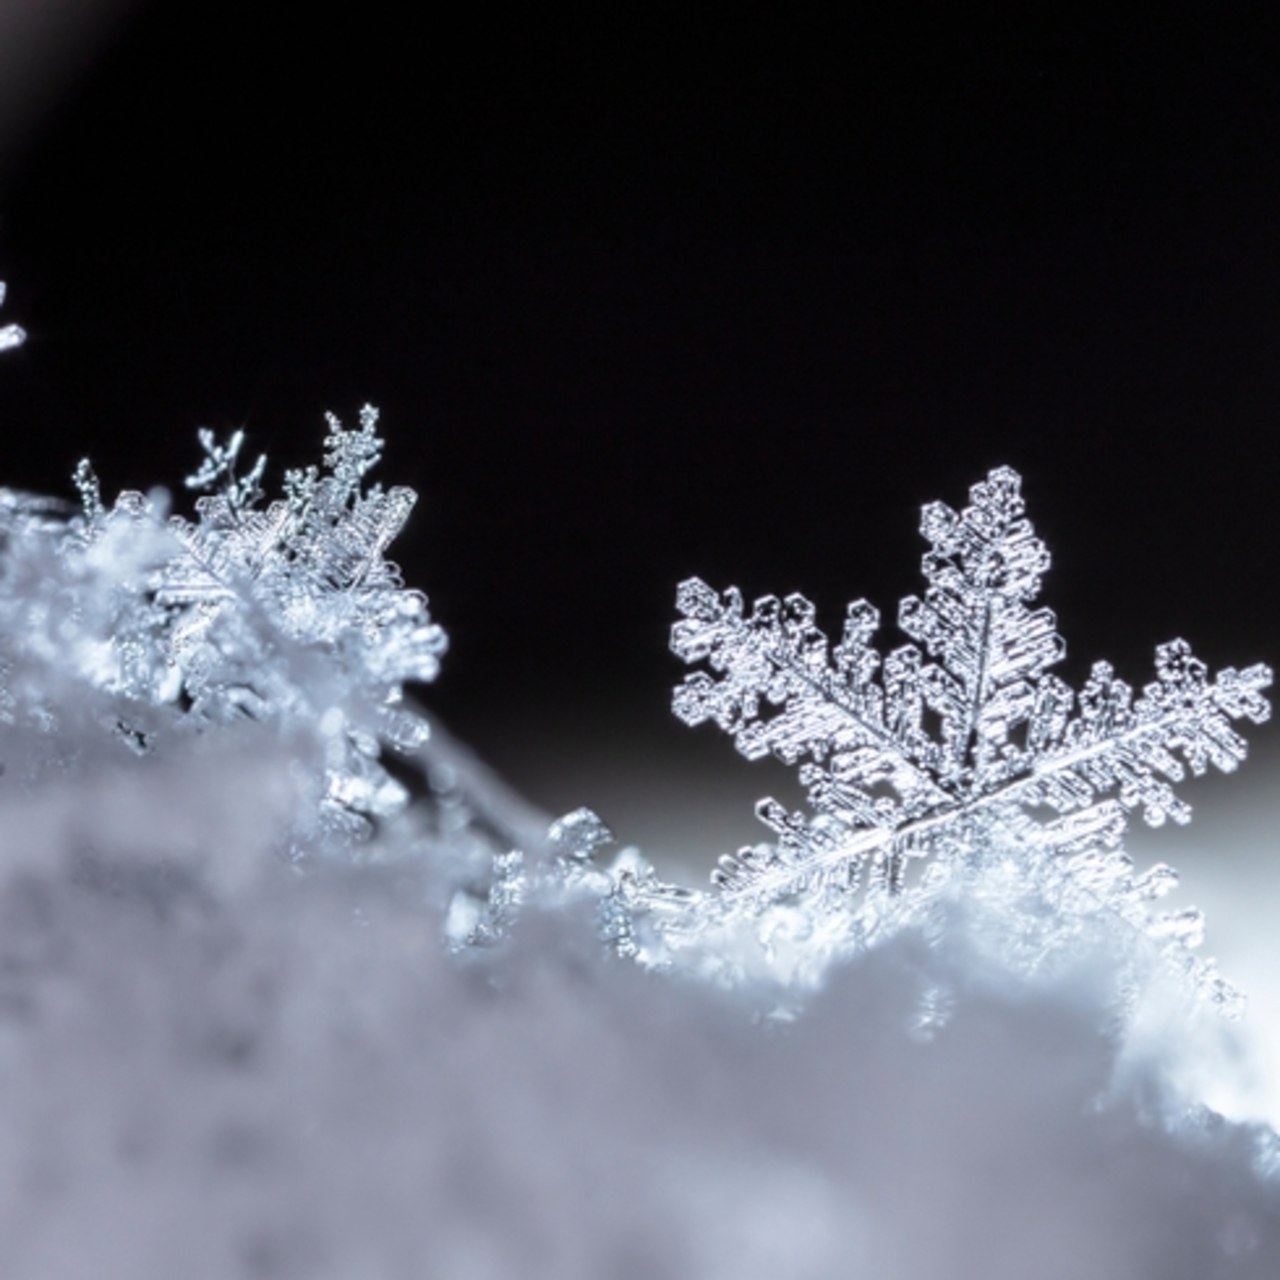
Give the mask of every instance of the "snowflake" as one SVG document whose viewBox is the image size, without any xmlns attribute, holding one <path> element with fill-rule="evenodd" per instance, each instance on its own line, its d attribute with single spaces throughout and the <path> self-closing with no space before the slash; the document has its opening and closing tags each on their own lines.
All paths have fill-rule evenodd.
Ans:
<svg viewBox="0 0 1280 1280">
<path fill-rule="evenodd" d="M 1100 661 L 1078 695 L 1049 670 L 1066 652 L 1051 611 L 1032 607 L 1050 556 L 1026 519 L 1018 474 L 1001 467 L 971 489 L 971 505 L 959 513 L 939 502 L 924 507 L 921 530 L 931 547 L 922 561 L 927 590 L 900 602 L 898 624 L 912 642 L 883 655 L 870 643 L 881 619 L 864 599 L 849 605 L 841 641 L 833 647 L 814 621 L 815 607 L 802 595 L 758 599 L 749 615 L 736 588 L 720 594 L 696 578 L 681 584 L 671 648 L 687 663 L 706 662 L 675 690 L 674 711 L 689 726 L 714 720 L 749 760 L 771 755 L 798 769 L 812 813 L 791 812 L 772 798 L 760 801 L 756 812 L 777 839 L 724 857 L 715 875 L 727 911 L 760 915 L 798 898 L 841 902 L 864 886 L 871 904 L 855 928 L 869 935 L 888 918 L 903 919 L 944 880 L 1013 863 L 1062 911 L 1105 910 L 1134 926 L 1228 1004 L 1233 998 L 1205 964 L 1187 959 L 1201 932 L 1198 912 L 1149 918 L 1146 903 L 1173 888 L 1177 876 L 1162 864 L 1138 876 L 1120 846 L 1129 811 L 1139 808 L 1149 825 L 1188 821 L 1190 810 L 1172 785 L 1211 764 L 1230 772 L 1246 755 L 1232 719 L 1266 720 L 1271 671 L 1263 665 L 1221 671 L 1214 680 L 1181 639 L 1156 650 L 1156 679 L 1138 695 Z M 914 892 L 907 889 L 907 867 L 924 858 L 937 868 Z"/>
</svg>

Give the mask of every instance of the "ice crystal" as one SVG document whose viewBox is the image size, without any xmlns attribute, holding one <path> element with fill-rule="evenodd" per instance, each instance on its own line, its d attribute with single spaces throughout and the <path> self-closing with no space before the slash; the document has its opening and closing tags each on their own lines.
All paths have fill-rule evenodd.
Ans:
<svg viewBox="0 0 1280 1280">
<path fill-rule="evenodd" d="M 19 346 L 25 341 L 27 336 L 25 331 L 19 324 L 11 323 L 0 327 L 0 352 Z M 0 307 L 4 303 L 6 292 L 6 284 L 0 280 Z"/>
<path fill-rule="evenodd" d="M 298 741 L 322 760 L 314 777 L 314 847 L 362 838 L 372 821 L 397 813 L 408 794 L 384 766 L 386 751 L 417 752 L 431 735 L 427 719 L 404 701 L 403 685 L 433 680 L 447 641 L 420 592 L 404 588 L 398 568 L 383 556 L 415 505 L 413 490 L 363 483 L 381 451 L 375 410 L 365 407 L 357 431 L 347 431 L 331 415 L 323 467 L 288 473 L 285 497 L 263 505 L 264 458 L 237 475 L 243 432 L 220 444 L 209 430 L 198 433 L 205 458 L 187 486 L 208 491 L 196 501 L 196 519 L 166 515 L 167 495 L 123 492 L 109 509 L 87 459 L 74 472 L 83 511 L 70 519 L 53 503 L 7 493 L 0 510 L 5 544 L 0 715 L 42 725 L 53 738 L 67 712 L 52 705 L 47 691 L 70 676 L 85 683 L 97 718 L 133 751 L 148 752 L 160 737 L 255 721 Z M 25 677 L 36 666 L 45 678 Z"/>
<path fill-rule="evenodd" d="M 756 813 L 777 839 L 724 857 L 713 877 L 721 892 L 719 912 L 772 918 L 800 900 L 802 933 L 865 888 L 864 906 L 835 931 L 870 938 L 889 921 L 917 918 L 919 905 L 949 880 L 992 881 L 1002 867 L 1016 867 L 1008 901 L 1032 889 L 1058 914 L 1077 920 L 1099 910 L 1134 927 L 1227 1006 L 1235 995 L 1187 951 L 1199 940 L 1200 918 L 1194 910 L 1152 918 L 1146 905 L 1173 887 L 1177 875 L 1161 864 L 1139 876 L 1120 848 L 1128 814 L 1137 808 L 1150 825 L 1187 821 L 1191 812 L 1172 784 L 1211 765 L 1230 772 L 1245 756 L 1245 744 L 1230 721 L 1267 719 L 1271 671 L 1263 665 L 1221 671 L 1213 680 L 1181 639 L 1156 649 L 1156 677 L 1138 695 L 1100 661 L 1078 695 L 1049 670 L 1066 652 L 1051 610 L 1033 607 L 1050 555 L 1025 517 L 1018 474 L 1000 467 L 973 488 L 963 512 L 935 502 L 923 508 L 925 594 L 901 601 L 898 624 L 912 641 L 883 656 L 871 643 L 881 618 L 865 599 L 849 604 L 842 637 L 834 647 L 815 623 L 815 608 L 804 596 L 764 597 L 748 613 L 736 588 L 719 593 L 697 578 L 681 584 L 671 648 L 686 662 L 707 664 L 677 687 L 673 710 L 689 726 L 713 720 L 749 760 L 771 755 L 798 769 L 811 812 L 791 812 L 772 798 L 760 801 Z M 908 885 L 908 865 L 925 858 L 934 866 L 918 885 Z"/>
</svg>

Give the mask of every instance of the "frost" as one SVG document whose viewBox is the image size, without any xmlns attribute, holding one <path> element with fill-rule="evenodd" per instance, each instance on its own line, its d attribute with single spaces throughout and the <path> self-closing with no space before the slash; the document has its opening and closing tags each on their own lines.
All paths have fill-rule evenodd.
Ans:
<svg viewBox="0 0 1280 1280">
<path fill-rule="evenodd" d="M 1000 467 L 970 491 L 971 504 L 960 513 L 939 502 L 923 509 L 925 594 L 901 601 L 898 624 L 912 641 L 884 655 L 871 643 L 881 617 L 865 599 L 849 604 L 841 640 L 832 647 L 805 596 L 763 597 L 748 614 L 736 588 L 720 594 L 697 578 L 681 584 L 671 648 L 688 663 L 706 663 L 675 690 L 674 711 L 689 726 L 713 720 L 752 761 L 770 754 L 798 769 L 811 812 L 792 812 L 768 797 L 756 809 L 776 840 L 723 857 L 715 878 L 727 911 L 777 920 L 799 904 L 799 929 L 807 934 L 834 911 L 836 935 L 870 940 L 910 920 L 946 886 L 1003 884 L 1007 907 L 1024 906 L 1029 891 L 1050 914 L 1018 959 L 1034 966 L 1046 950 L 1073 941 L 1083 916 L 1104 912 L 1139 930 L 1219 1003 L 1234 1009 L 1239 998 L 1187 950 L 1200 939 L 1200 920 L 1194 911 L 1151 918 L 1147 904 L 1173 887 L 1177 876 L 1164 865 L 1136 875 L 1120 844 L 1129 812 L 1137 809 L 1152 826 L 1191 815 L 1172 784 L 1211 765 L 1230 772 L 1245 756 L 1245 743 L 1230 722 L 1267 719 L 1269 668 L 1225 669 L 1213 679 L 1181 639 L 1156 649 L 1156 677 L 1138 695 L 1100 661 L 1078 695 L 1049 670 L 1066 652 L 1051 610 L 1033 607 L 1050 556 L 1025 517 L 1018 474 Z M 930 871 L 912 885 L 910 864 L 926 860 Z M 866 891 L 857 910 L 849 905 L 859 889 Z"/>
<path fill-rule="evenodd" d="M 21 345 L 25 342 L 27 335 L 24 329 L 18 324 L 11 323 L 0 328 L 0 352 L 14 348 Z M 0 306 L 3 305 L 6 293 L 6 284 L 0 280 Z"/>
</svg>

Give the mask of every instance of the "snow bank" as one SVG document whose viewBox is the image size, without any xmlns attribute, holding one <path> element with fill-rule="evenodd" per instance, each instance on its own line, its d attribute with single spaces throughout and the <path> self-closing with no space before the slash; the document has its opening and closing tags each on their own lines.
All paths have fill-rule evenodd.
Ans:
<svg viewBox="0 0 1280 1280">
<path fill-rule="evenodd" d="M 1022 1280 L 1280 1275 L 1280 1189 L 1268 1177 L 1268 1131 L 1230 1124 L 1190 1105 L 1170 1084 L 1172 1063 L 1200 1050 L 1195 1031 L 1149 1022 L 1138 1040 L 1122 1045 L 1107 1014 L 1107 973 L 1081 968 L 1041 986 L 1000 976 L 966 950 L 960 933 L 931 947 L 908 935 L 838 972 L 794 1023 L 753 1021 L 749 992 L 731 996 L 602 960 L 591 929 L 571 911 L 527 915 L 511 947 L 453 958 L 440 942 L 445 887 L 383 846 L 384 861 L 299 874 L 268 853 L 290 815 L 290 767 L 251 740 L 98 766 L 0 805 L 0 1274 L 11 1280 L 219 1280 L 282 1277 L 598 1280 L 604 1277 Z M 949 1018 L 926 1036 L 913 1025 L 922 993 L 942 981 L 955 995 Z"/>
</svg>

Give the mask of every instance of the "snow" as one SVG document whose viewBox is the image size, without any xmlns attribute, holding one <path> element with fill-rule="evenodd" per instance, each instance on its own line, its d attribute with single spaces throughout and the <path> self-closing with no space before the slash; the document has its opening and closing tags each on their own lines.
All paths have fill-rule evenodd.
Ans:
<svg viewBox="0 0 1280 1280">
<path fill-rule="evenodd" d="M 1183 1057 L 1230 1059 L 1231 1024 L 1152 1015 L 1124 1044 L 1114 1038 L 1105 965 L 1085 961 L 1048 981 L 1018 979 L 972 952 L 962 925 L 929 947 L 910 932 L 839 970 L 794 1023 L 760 1025 L 743 994 L 652 976 L 621 961 L 602 963 L 591 923 L 569 911 L 526 915 L 511 946 L 453 958 L 441 942 L 444 887 L 420 861 L 332 867 L 301 877 L 269 852 L 290 817 L 290 761 L 250 737 L 217 750 L 191 745 L 172 758 L 121 761 L 0 806 L 0 1267 L 6 1277 L 491 1277 L 876 1277 L 880 1280 L 1268 1276 L 1280 1269 L 1280 1187 L 1255 1172 L 1268 1157 L 1267 1131 L 1216 1119 L 1176 1092 L 1169 1067 Z M 923 988 L 942 981 L 957 993 L 946 1025 L 922 1035 L 912 1020 Z"/>
</svg>

